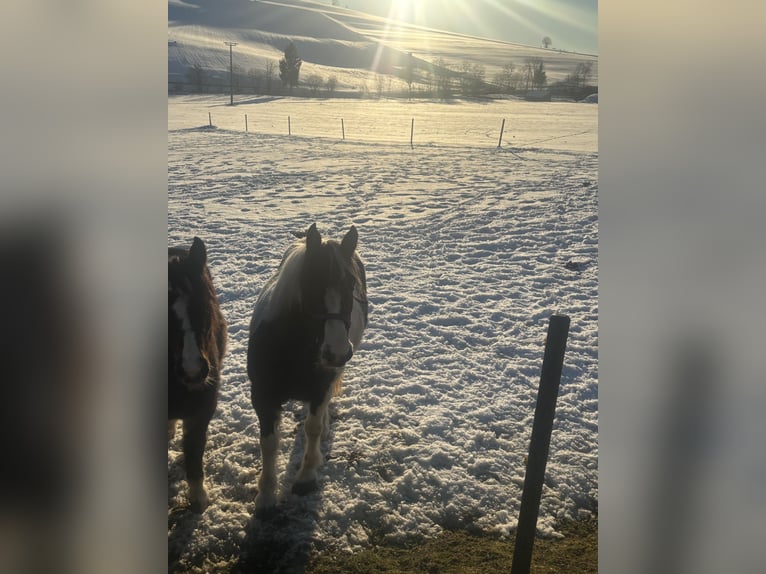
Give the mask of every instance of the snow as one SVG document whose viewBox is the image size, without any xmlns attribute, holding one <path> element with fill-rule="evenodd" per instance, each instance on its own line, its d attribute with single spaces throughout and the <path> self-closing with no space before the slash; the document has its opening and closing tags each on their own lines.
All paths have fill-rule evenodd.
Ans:
<svg viewBox="0 0 766 574">
<path fill-rule="evenodd" d="M 211 422 L 204 463 L 211 506 L 199 517 L 185 511 L 187 489 L 181 468 L 179 437 L 169 444 L 169 555 L 177 570 L 198 571 L 231 567 L 241 555 L 273 549 L 284 566 L 311 551 L 354 551 L 379 542 L 436 536 L 443 529 L 466 528 L 507 535 L 516 527 L 548 319 L 555 312 L 572 317 L 538 527 L 539 535 L 555 537 L 559 520 L 586 516 L 598 508 L 598 326 L 597 105 L 506 101 L 493 103 L 312 100 L 259 98 L 231 107 L 223 96 L 169 97 L 168 136 L 168 244 L 188 245 L 196 234 L 206 242 L 209 264 L 230 329 L 218 411 Z M 248 326 L 255 298 L 294 238 L 290 231 L 304 230 L 314 221 L 323 235 L 339 239 L 352 222 L 359 230 L 359 250 L 367 269 L 371 318 L 363 342 L 346 370 L 342 394 L 331 403 L 331 438 L 324 444 L 319 491 L 301 498 L 289 492 L 303 449 L 303 405 L 288 402 L 283 418 L 279 456 L 280 512 L 271 522 L 253 518 L 260 463 L 257 419 L 250 403 L 246 366 Z M 497 147 L 501 118 L 507 118 L 502 148 Z M 411 117 L 415 118 L 415 146 L 409 147 Z M 292 116 L 293 136 L 287 136 L 286 115 Z M 341 141 L 340 117 L 346 121 L 346 141 Z M 250 133 L 244 133 L 244 114 L 248 114 Z M 205 128 L 210 111 L 215 128 Z"/>
</svg>

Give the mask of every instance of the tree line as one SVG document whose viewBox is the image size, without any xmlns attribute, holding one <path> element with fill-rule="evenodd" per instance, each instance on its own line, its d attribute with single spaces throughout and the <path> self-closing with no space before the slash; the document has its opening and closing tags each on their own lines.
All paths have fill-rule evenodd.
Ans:
<svg viewBox="0 0 766 574">
<path fill-rule="evenodd" d="M 436 97 L 445 99 L 457 96 L 476 97 L 499 93 L 512 95 L 544 90 L 554 95 L 580 99 L 598 89 L 590 83 L 593 72 L 593 62 L 580 62 L 564 80 L 549 83 L 543 58 L 530 58 L 519 65 L 509 61 L 491 79 L 487 78 L 485 66 L 479 63 L 463 62 L 454 65 L 439 57 L 432 63 L 419 62 L 417 66 L 411 55 L 394 76 L 377 74 L 370 85 L 364 81 L 357 87 L 360 97 L 380 97 L 385 93 L 412 96 Z M 263 67 L 244 70 L 238 66 L 233 67 L 232 81 L 235 92 L 268 94 L 283 93 L 286 88 L 291 95 L 301 85 L 304 94 L 315 96 L 322 94 L 330 96 L 336 93 L 338 86 L 337 75 L 325 77 L 313 72 L 302 79 L 300 75 L 302 62 L 294 43 L 290 42 L 285 48 L 283 57 L 277 62 L 268 60 Z M 228 74 L 215 77 L 200 66 L 196 65 L 187 70 L 185 86 L 200 92 L 217 89 L 229 88 Z"/>
</svg>

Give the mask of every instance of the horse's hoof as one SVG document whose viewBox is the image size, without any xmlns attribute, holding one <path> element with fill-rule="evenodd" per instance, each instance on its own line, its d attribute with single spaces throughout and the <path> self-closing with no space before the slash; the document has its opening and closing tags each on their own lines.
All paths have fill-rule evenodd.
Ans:
<svg viewBox="0 0 766 574">
<path fill-rule="evenodd" d="M 318 483 L 316 479 L 303 482 L 297 482 L 293 484 L 292 489 L 292 493 L 301 496 L 309 494 L 318 490 Z"/>
<path fill-rule="evenodd" d="M 189 480 L 189 498 L 191 511 L 198 514 L 203 512 L 209 505 L 209 499 L 206 491 L 204 487 L 202 479 Z"/>
<path fill-rule="evenodd" d="M 255 514 L 256 518 L 270 518 L 276 511 L 277 498 L 274 492 L 267 490 L 263 490 L 258 493 L 255 499 Z"/>
</svg>

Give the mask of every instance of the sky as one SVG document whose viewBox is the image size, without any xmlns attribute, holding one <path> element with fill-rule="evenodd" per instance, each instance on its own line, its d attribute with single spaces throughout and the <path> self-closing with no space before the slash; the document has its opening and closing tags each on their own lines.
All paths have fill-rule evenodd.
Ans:
<svg viewBox="0 0 766 574">
<path fill-rule="evenodd" d="M 543 37 L 550 37 L 553 48 L 592 54 L 598 54 L 597 25 L 598 0 L 340 0 L 341 6 L 374 14 L 393 17 L 408 22 L 439 29 L 535 46 L 541 45 Z"/>
</svg>

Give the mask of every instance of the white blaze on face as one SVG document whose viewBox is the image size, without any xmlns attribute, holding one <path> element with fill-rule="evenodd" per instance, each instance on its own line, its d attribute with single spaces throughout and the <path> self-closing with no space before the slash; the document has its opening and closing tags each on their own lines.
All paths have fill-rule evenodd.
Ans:
<svg viewBox="0 0 766 574">
<path fill-rule="evenodd" d="M 173 310 L 177 318 L 181 321 L 183 337 L 182 362 L 182 368 L 187 377 L 194 378 L 200 373 L 204 366 L 204 360 L 201 355 L 189 317 L 185 298 L 180 296 L 173 306 Z"/>
<path fill-rule="evenodd" d="M 338 319 L 330 319 L 325 321 L 324 328 L 324 338 L 322 346 L 322 355 L 330 355 L 338 362 L 342 362 L 353 350 L 343 321 Z M 325 307 L 328 314 L 339 313 L 341 310 L 341 298 L 339 293 L 334 289 L 328 289 L 325 294 Z"/>
</svg>

